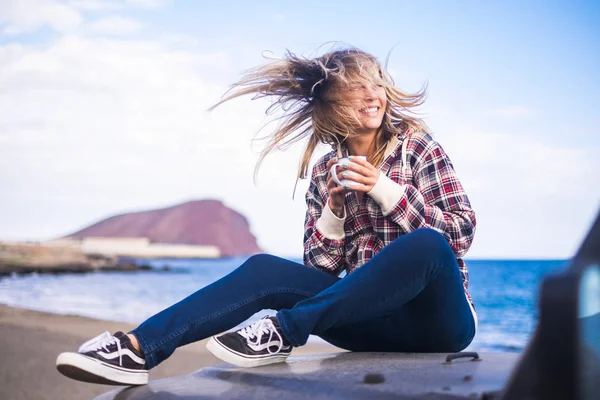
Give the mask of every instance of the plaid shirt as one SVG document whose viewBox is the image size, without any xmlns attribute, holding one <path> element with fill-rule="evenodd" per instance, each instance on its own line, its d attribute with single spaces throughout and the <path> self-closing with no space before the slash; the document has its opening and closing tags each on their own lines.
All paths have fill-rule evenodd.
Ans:
<svg viewBox="0 0 600 400">
<path fill-rule="evenodd" d="M 307 209 L 304 240 L 304 263 L 311 267 L 338 275 L 344 270 L 350 273 L 365 263 L 385 246 L 401 236 L 421 228 L 430 228 L 439 232 L 447 239 L 457 258 L 467 299 L 472 302 L 468 289 L 468 270 L 462 258 L 471 245 L 475 231 L 476 219 L 467 196 L 448 157 L 440 145 L 427 134 L 409 135 L 400 134 L 398 143 L 386 157 L 379 169 L 382 173 L 401 186 L 403 195 L 389 213 L 384 216 L 378 203 L 368 195 L 364 195 L 360 203 L 352 191 L 345 195 L 346 218 L 344 224 L 345 239 L 328 239 L 315 226 L 328 200 L 327 180 L 329 172 L 325 165 L 336 153 L 335 149 L 318 160 L 313 169 L 310 185 L 306 194 Z M 402 140 L 408 140 L 405 146 L 408 172 L 402 170 Z M 348 155 L 345 148 L 342 155 Z"/>
</svg>

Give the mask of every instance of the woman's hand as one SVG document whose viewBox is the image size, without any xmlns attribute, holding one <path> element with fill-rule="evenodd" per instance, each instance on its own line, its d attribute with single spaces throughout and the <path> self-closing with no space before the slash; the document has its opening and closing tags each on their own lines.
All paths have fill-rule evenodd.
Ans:
<svg viewBox="0 0 600 400">
<path fill-rule="evenodd" d="M 339 168 L 338 179 L 348 179 L 357 183 L 347 187 L 347 189 L 359 192 L 366 193 L 370 192 L 375 185 L 379 177 L 380 171 L 366 160 L 360 157 L 349 157 L 351 162 L 344 166 Z"/>
<path fill-rule="evenodd" d="M 329 195 L 328 203 L 331 210 L 334 214 L 340 218 L 342 218 L 344 215 L 345 194 L 346 190 L 345 188 L 336 184 L 329 172 L 327 183 L 327 187 Z M 330 171 L 332 166 L 337 162 L 337 158 L 332 158 L 327 162 L 326 166 L 328 171 Z M 338 174 L 338 179 L 341 179 L 342 174 L 340 171 Z M 341 171 L 343 167 L 336 168 Z"/>
</svg>

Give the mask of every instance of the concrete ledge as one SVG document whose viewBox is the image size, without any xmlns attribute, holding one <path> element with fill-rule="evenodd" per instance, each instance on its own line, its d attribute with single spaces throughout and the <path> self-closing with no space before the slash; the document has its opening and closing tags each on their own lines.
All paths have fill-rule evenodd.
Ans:
<svg viewBox="0 0 600 400">
<path fill-rule="evenodd" d="M 480 353 L 481 361 L 474 361 L 470 358 L 460 358 L 446 364 L 446 354 L 384 353 L 344 353 L 290 357 L 286 363 L 247 369 L 233 367 L 225 364 L 201 369 L 189 375 L 153 381 L 144 386 L 115 389 L 100 396 L 96 400 L 154 399 L 158 400 L 207 399 L 291 399 L 308 398 L 312 400 L 323 399 L 464 399 L 481 399 L 484 394 L 501 390 L 520 355 L 509 353 Z"/>
</svg>

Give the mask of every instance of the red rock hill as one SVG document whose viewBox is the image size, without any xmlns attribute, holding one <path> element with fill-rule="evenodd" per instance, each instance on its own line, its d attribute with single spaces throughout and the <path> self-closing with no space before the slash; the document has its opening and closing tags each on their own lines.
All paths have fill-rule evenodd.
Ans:
<svg viewBox="0 0 600 400">
<path fill-rule="evenodd" d="M 147 211 L 129 213 L 111 217 L 101 221 L 68 236 L 72 238 L 97 237 L 146 237 L 156 243 L 168 243 L 202 245 L 213 245 L 219 248 L 223 256 L 249 255 L 261 252 L 255 237 L 250 231 L 247 219 L 239 213 L 225 206 L 220 200 L 196 200 L 166 208 Z"/>
</svg>

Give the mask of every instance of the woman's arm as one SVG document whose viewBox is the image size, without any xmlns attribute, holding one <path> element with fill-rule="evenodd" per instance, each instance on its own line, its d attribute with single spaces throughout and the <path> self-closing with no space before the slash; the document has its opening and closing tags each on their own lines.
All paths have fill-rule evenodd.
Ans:
<svg viewBox="0 0 600 400">
<path fill-rule="evenodd" d="M 341 218 L 337 217 L 330 209 L 327 203 L 328 196 L 321 193 L 318 182 L 326 177 L 329 171 L 324 167 L 325 162 L 321 162 L 315 165 L 306 197 L 307 210 L 305 221 L 304 246 L 304 264 L 338 276 L 345 268 L 344 251 L 345 236 L 344 229 L 345 215 Z"/>
<path fill-rule="evenodd" d="M 435 229 L 444 235 L 458 257 L 463 256 L 471 246 L 475 231 L 476 219 L 468 198 L 456 174 L 449 158 L 440 145 L 427 136 L 428 141 L 421 137 L 416 138 L 415 151 L 416 162 L 414 164 L 413 177 L 416 187 L 410 184 L 400 185 L 384 175 L 380 174 L 378 181 L 369 194 L 381 205 L 383 215 L 395 222 L 407 233 L 423 227 Z"/>
</svg>

